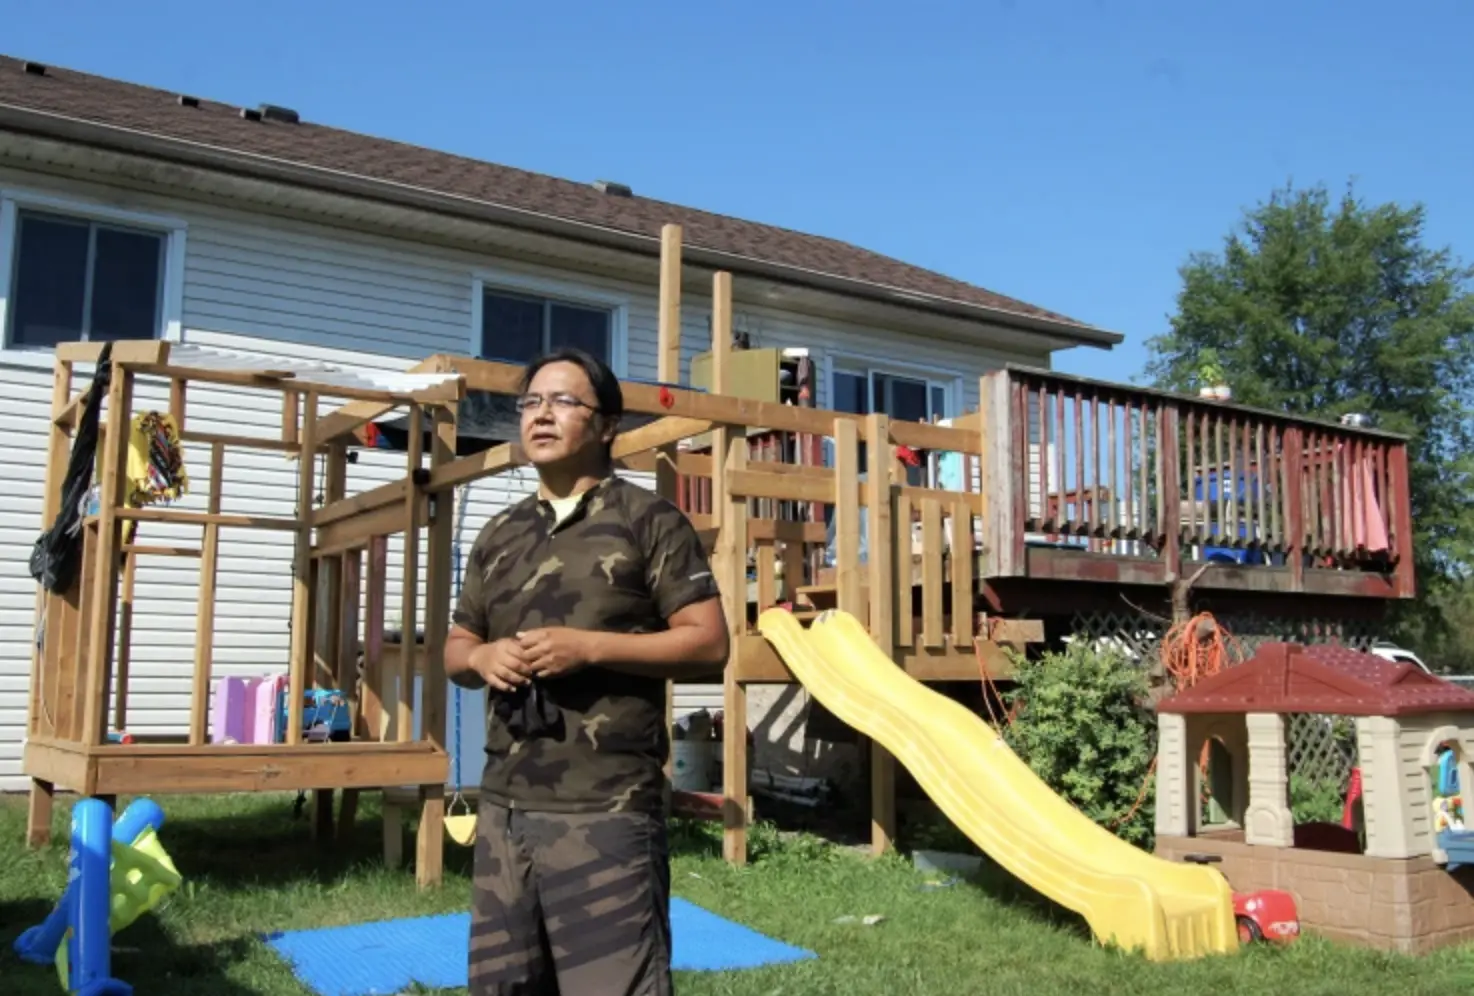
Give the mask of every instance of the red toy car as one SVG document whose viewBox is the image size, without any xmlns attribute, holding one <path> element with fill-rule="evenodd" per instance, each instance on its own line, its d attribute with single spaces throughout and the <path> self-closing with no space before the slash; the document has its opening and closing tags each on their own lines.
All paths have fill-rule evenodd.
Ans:
<svg viewBox="0 0 1474 996">
<path fill-rule="evenodd" d="M 1296 905 L 1292 896 L 1283 890 L 1267 889 L 1245 894 L 1235 893 L 1233 897 L 1236 923 L 1240 942 L 1244 944 L 1265 940 L 1280 943 L 1288 943 L 1299 936 L 1300 927 Z"/>
<path fill-rule="evenodd" d="M 1300 927 L 1297 908 L 1293 897 L 1283 890 L 1267 889 L 1248 893 L 1233 893 L 1234 910 L 1239 940 L 1243 945 L 1266 940 L 1277 943 L 1289 943 L 1300 935 Z M 1222 855 L 1190 854 L 1183 857 L 1186 862 L 1198 864 L 1220 863 Z"/>
</svg>

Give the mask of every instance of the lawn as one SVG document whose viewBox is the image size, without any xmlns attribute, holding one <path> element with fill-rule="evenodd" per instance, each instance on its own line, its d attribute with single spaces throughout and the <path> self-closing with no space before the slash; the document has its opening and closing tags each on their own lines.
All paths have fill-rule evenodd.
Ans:
<svg viewBox="0 0 1474 996">
<path fill-rule="evenodd" d="M 673 880 L 677 895 L 779 939 L 815 950 L 819 960 L 742 973 L 682 975 L 677 990 L 691 994 L 899 994 L 903 993 L 1076 994 L 1219 994 L 1362 996 L 1381 994 L 1444 996 L 1474 990 L 1474 949 L 1414 959 L 1340 947 L 1309 937 L 1288 951 L 1252 950 L 1236 957 L 1160 966 L 1094 947 L 1074 919 L 1022 898 L 1006 885 L 940 887 L 899 858 L 871 861 L 810 837 L 782 838 L 760 827 L 754 835 L 752 864 L 736 870 L 720 862 L 716 836 L 701 826 L 677 828 Z M 169 820 L 161 834 L 187 883 L 159 916 L 142 919 L 116 938 L 115 973 L 149 996 L 208 993 L 212 996 L 301 996 L 308 993 L 259 937 L 260 932 L 458 910 L 467 905 L 469 853 L 449 844 L 445 886 L 420 893 L 409 870 L 390 872 L 378 865 L 378 812 L 367 798 L 352 845 L 318 850 L 310 841 L 307 821 L 293 817 L 291 795 L 162 798 Z M 15 936 L 49 912 L 65 882 L 68 806 L 57 805 L 55 846 L 38 852 L 23 848 L 24 799 L 0 797 L 0 840 L 8 857 L 0 873 L 0 973 L 7 996 L 54 996 L 60 989 L 54 972 L 18 963 L 10 948 Z M 874 913 L 885 919 L 867 927 L 860 919 Z"/>
</svg>

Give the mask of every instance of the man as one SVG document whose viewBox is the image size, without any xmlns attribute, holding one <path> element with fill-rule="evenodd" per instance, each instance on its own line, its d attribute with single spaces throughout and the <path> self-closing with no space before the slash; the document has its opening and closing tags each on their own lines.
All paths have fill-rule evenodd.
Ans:
<svg viewBox="0 0 1474 996">
<path fill-rule="evenodd" d="M 605 364 L 579 350 L 564 350 L 542 357 L 527 368 L 519 401 L 521 446 L 539 475 L 539 492 L 491 519 L 471 549 L 445 653 L 447 673 L 464 688 L 488 687 L 490 711 L 475 851 L 469 970 L 471 994 L 665 994 L 670 992 L 669 867 L 664 818 L 667 789 L 663 766 L 669 747 L 664 705 L 665 681 L 718 670 L 728 654 L 727 626 L 713 575 L 696 530 L 673 504 L 615 475 L 610 450 L 624 406 L 619 382 Z"/>
</svg>

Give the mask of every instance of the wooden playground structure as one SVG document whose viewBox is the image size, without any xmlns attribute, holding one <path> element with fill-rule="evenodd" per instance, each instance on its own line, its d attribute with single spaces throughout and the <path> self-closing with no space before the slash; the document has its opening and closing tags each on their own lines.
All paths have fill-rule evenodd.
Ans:
<svg viewBox="0 0 1474 996">
<path fill-rule="evenodd" d="M 39 590 L 25 772 L 33 779 L 29 839 L 45 841 L 56 787 L 84 794 L 313 790 L 320 834 L 332 831 L 334 792 L 342 791 L 340 821 L 351 826 L 359 792 L 411 788 L 418 808 L 416 878 L 428 884 L 441 878 L 448 765 L 443 651 L 451 604 L 454 489 L 526 463 L 514 441 L 457 457 L 457 409 L 473 391 L 506 396 L 518 391 L 521 367 L 458 356 L 434 355 L 402 374 L 379 377 L 221 356 L 193 346 L 158 342 L 114 343 L 105 421 L 99 435 L 100 504 L 84 519 L 82 567 L 65 591 Z M 726 730 L 747 730 L 746 686 L 794 679 L 753 625 L 760 610 L 785 602 L 803 614 L 834 605 L 857 615 L 902 668 L 921 681 L 975 682 L 1009 676 L 1007 648 L 1042 641 L 1044 629 L 1030 611 L 1050 584 L 1166 587 L 1200 560 L 1198 588 L 1278 598 L 1305 595 L 1359 603 L 1412 595 L 1406 444 L 1397 437 L 1033 370 L 1003 368 L 980 378 L 980 406 L 945 426 L 757 400 L 728 393 L 733 337 L 732 276 L 713 274 L 709 391 L 680 386 L 680 230 L 668 225 L 661 246 L 658 379 L 623 383 L 627 413 L 651 419 L 620 434 L 613 450 L 624 469 L 654 473 L 657 491 L 681 501 L 711 549 L 734 644 L 722 681 Z M 281 743 L 231 744 L 209 742 L 215 583 L 221 529 L 282 530 L 294 539 L 288 713 Z M 109 731 L 126 727 L 132 564 L 149 556 L 198 558 L 200 576 L 192 709 L 187 735 L 113 743 Z M 183 441 L 210 447 L 208 512 L 128 506 L 125 482 L 131 416 L 137 378 L 169 385 L 169 410 Z M 295 517 L 224 514 L 222 467 L 230 451 L 273 450 L 299 460 Z M 200 382 L 279 394 L 283 413 L 279 438 L 195 432 L 188 420 L 189 386 Z M 73 366 L 97 361 L 99 345 L 77 343 L 57 349 L 43 529 L 57 514 L 74 428 L 88 397 L 73 386 Z M 397 481 L 356 492 L 350 486 L 350 453 L 365 425 L 400 410 L 409 418 L 405 473 Z M 745 861 L 748 805 L 746 737 L 728 734 L 722 743 L 725 855 Z M 341 689 L 350 702 L 351 735 L 338 743 L 304 739 L 303 704 L 312 689 Z M 877 851 L 894 839 L 896 806 L 894 761 L 871 744 L 872 838 Z M 404 535 L 399 640 L 386 645 L 384 621 L 388 537 Z M 169 521 L 201 529 L 198 546 L 166 547 L 129 543 L 125 525 Z M 960 487 L 908 480 L 906 458 L 918 452 L 961 459 Z M 326 464 L 323 501 L 314 502 L 319 460 Z M 759 446 L 775 433 L 802 446 Z"/>
</svg>

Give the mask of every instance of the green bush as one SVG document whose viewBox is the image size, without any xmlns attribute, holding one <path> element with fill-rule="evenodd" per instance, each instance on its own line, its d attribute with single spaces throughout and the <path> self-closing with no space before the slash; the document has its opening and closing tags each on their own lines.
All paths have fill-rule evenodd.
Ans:
<svg viewBox="0 0 1474 996">
<path fill-rule="evenodd" d="M 1003 695 L 1006 705 L 1019 709 L 1004 737 L 1011 747 L 1047 784 L 1093 820 L 1135 845 L 1149 848 L 1153 842 L 1154 792 L 1147 776 L 1156 750 L 1156 717 L 1147 705 L 1149 689 L 1145 670 L 1120 653 L 1075 640 L 1064 651 L 1046 653 L 1034 660 L 1016 657 L 1015 687 Z"/>
</svg>

